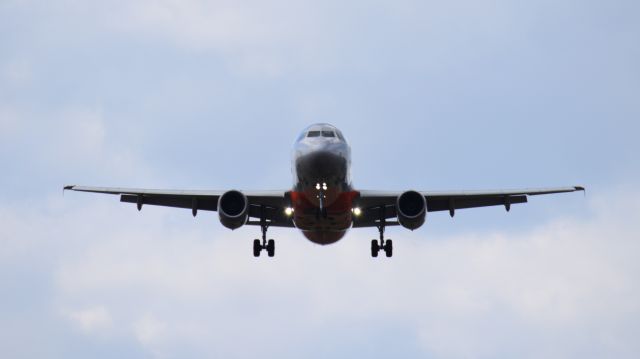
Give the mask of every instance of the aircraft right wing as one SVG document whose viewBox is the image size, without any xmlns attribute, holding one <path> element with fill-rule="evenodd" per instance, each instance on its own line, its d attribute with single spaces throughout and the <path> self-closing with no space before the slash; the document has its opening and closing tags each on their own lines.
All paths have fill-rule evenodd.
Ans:
<svg viewBox="0 0 640 359">
<path fill-rule="evenodd" d="M 152 205 L 191 209 L 194 217 L 198 210 L 217 211 L 219 199 L 226 191 L 206 190 L 175 190 L 97 187 L 68 185 L 64 187 L 64 190 L 120 195 L 120 202 L 132 203 L 136 204 L 139 210 L 145 205 Z M 287 204 L 286 197 L 287 191 L 242 191 L 246 196 L 249 202 L 249 217 L 260 218 L 262 212 L 270 221 L 268 225 L 282 227 L 294 227 L 292 219 L 282 214 Z M 246 225 L 259 225 L 258 222 L 249 220 Z"/>
</svg>

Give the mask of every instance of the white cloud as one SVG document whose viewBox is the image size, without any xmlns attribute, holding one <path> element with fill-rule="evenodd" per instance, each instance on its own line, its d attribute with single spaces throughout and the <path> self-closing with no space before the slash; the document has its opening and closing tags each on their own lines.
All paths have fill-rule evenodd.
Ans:
<svg viewBox="0 0 640 359">
<path fill-rule="evenodd" d="M 83 332 L 88 333 L 107 328 L 112 325 L 112 319 L 107 309 L 102 306 L 96 306 L 85 309 L 72 311 L 67 314 L 67 317 L 77 325 L 78 325 Z"/>
<path fill-rule="evenodd" d="M 68 105 L 61 106 L 48 112 L 36 111 L 22 107 L 3 107 L 0 103 L 0 139 L 4 140 L 0 144 L 6 157 L 20 155 L 20 162 L 14 162 L 22 171 L 45 171 L 47 175 L 67 176 L 67 174 L 82 169 L 84 173 L 74 175 L 75 180 L 98 175 L 104 178 L 114 178 L 121 175 L 138 178 L 152 177 L 157 181 L 157 177 L 153 177 L 147 164 L 140 159 L 141 154 L 138 148 L 131 147 L 130 143 L 124 144 L 120 140 L 126 136 L 121 136 L 113 126 L 109 127 L 110 115 L 105 115 L 100 107 Z M 64 183 L 58 183 L 56 186 L 61 188 Z M 28 162 L 30 166 L 19 166 Z"/>
<path fill-rule="evenodd" d="M 474 48 L 474 53 L 484 54 L 489 50 L 476 44 L 481 43 L 492 46 L 506 36 L 518 36 L 512 31 L 504 31 L 506 26 L 513 25 L 514 12 L 518 16 L 517 10 L 507 3 L 488 8 L 468 1 L 447 3 L 404 1 L 391 3 L 355 1 L 347 4 L 339 1 L 322 2 L 279 0 L 273 1 L 245 0 L 241 1 L 219 0 L 148 0 L 130 1 L 112 0 L 98 3 L 82 3 L 63 1 L 52 5 L 55 13 L 65 14 L 73 8 L 76 26 L 123 34 L 130 38 L 160 41 L 188 52 L 210 52 L 219 55 L 231 70 L 251 75 L 274 76 L 297 72 L 321 74 L 340 68 L 350 73 L 371 71 L 375 73 L 409 67 L 432 67 L 432 71 L 445 71 L 451 62 L 458 62 L 460 48 Z M 63 23 L 57 25 L 65 28 L 70 25 Z M 410 50 L 412 56 L 403 56 Z"/>
<path fill-rule="evenodd" d="M 101 112 L 99 109 L 80 108 L 70 108 L 65 110 L 59 115 L 59 119 L 54 125 L 61 130 L 63 137 L 59 138 L 62 146 L 58 147 L 63 151 L 62 155 L 64 158 L 75 157 L 81 157 L 96 158 L 104 150 L 106 133 L 105 121 Z"/>
<path fill-rule="evenodd" d="M 129 38 L 160 40 L 175 47 L 191 52 L 212 52 L 221 55 L 232 69 L 265 75 L 274 75 L 286 70 L 288 66 L 310 68 L 332 66 L 326 61 L 331 59 L 326 52 L 331 46 L 332 41 L 337 40 L 342 36 L 335 27 L 322 25 L 331 15 L 336 20 L 336 12 L 324 3 L 283 0 L 270 1 L 186 0 L 158 0 L 83 2 L 63 0 L 48 5 L 47 15 L 41 26 L 45 30 L 52 28 L 74 32 L 71 41 L 84 35 L 76 33 L 76 29 L 81 26 L 89 32 L 123 34 Z M 55 37 L 56 41 L 68 41 L 59 37 L 59 33 L 45 33 L 46 37 Z M 65 22 L 58 22 L 63 17 Z"/>
<path fill-rule="evenodd" d="M 325 15 L 325 9 L 317 3 L 282 1 L 212 1 L 190 0 L 186 1 L 146 0 L 133 3 L 128 2 L 122 8 L 122 13 L 118 15 L 121 20 L 111 22 L 115 27 L 129 33 L 137 33 L 158 36 L 171 41 L 179 47 L 201 51 L 215 51 L 226 57 L 229 65 L 237 70 L 274 76 L 286 71 L 289 66 L 298 67 L 302 66 L 311 68 L 331 66 L 322 54 L 328 48 L 329 40 L 338 40 L 335 28 L 320 25 Z"/>
<path fill-rule="evenodd" d="M 119 67 L 128 62 L 127 48 L 136 47 L 135 61 L 147 61 L 145 53 L 167 55 L 148 76 L 160 77 L 175 64 L 219 63 L 218 55 L 235 69 L 269 76 L 302 68 L 312 72 L 280 82 L 303 99 L 299 111 L 311 117 L 327 107 L 340 113 L 367 103 L 325 94 L 359 81 L 390 91 L 391 96 L 404 97 L 397 83 L 375 79 L 393 77 L 413 63 L 418 69 L 411 77 L 438 72 L 457 90 L 443 96 L 468 105 L 478 100 L 458 96 L 465 88 L 486 87 L 473 76 L 482 72 L 473 56 L 500 69 L 486 78 L 501 74 L 512 80 L 513 71 L 501 71 L 505 63 L 545 71 L 544 61 L 574 66 L 593 46 L 571 54 L 549 51 L 573 42 L 573 37 L 552 38 L 539 33 L 539 15 L 551 7 L 522 8 L 512 17 L 512 6 L 496 5 L 497 10 L 467 1 L 386 8 L 382 4 L 292 2 L 165 0 L 86 2 L 64 1 L 41 4 L 21 2 L 5 14 L 30 30 L 17 37 L 7 56 L 21 60 L 1 61 L 0 74 L 12 103 L 0 106 L 0 140 L 12 180 L 4 187 L 12 202 L 0 204 L 0 314 L 1 352 L 11 344 L 19 354 L 24 343 L 42 343 L 45 336 L 92 346 L 94 335 L 116 352 L 132 350 L 113 338 L 122 338 L 159 357 L 186 357 L 185 352 L 201 357 L 258 356 L 356 356 L 352 353 L 386 356 L 385 348 L 415 356 L 463 357 L 637 357 L 640 350 L 636 337 L 640 330 L 638 242 L 639 195 L 631 191 L 611 192 L 589 201 L 595 214 L 589 218 L 562 218 L 530 230 L 433 236 L 428 225 L 416 232 L 397 231 L 395 259 L 368 257 L 368 240 L 375 231 L 353 230 L 340 244 L 316 247 L 294 231 L 272 230 L 279 243 L 275 260 L 250 256 L 251 239 L 257 235 L 255 228 L 229 232 L 222 229 L 213 213 L 202 213 L 194 221 L 188 211 L 146 208 L 140 213 L 113 197 L 82 194 L 46 197 L 64 172 L 76 181 L 93 175 L 111 184 L 114 176 L 138 183 L 135 174 L 150 173 L 135 139 L 114 140 L 114 123 L 119 122 L 121 132 L 130 130 L 124 120 L 113 121 L 113 105 L 129 119 L 153 104 L 144 94 L 156 90 L 145 86 L 120 87 L 129 72 Z M 223 71 L 203 78 L 242 98 L 247 88 L 264 89 L 258 82 L 245 83 Z M 601 32 L 555 19 L 550 29 L 571 27 L 569 32 L 587 32 L 579 41 Z M 328 72 L 330 78 L 345 77 L 340 83 L 314 74 L 338 66 L 349 71 Z M 186 81 L 185 89 L 216 98 L 208 89 Z M 38 90 L 28 94 L 12 90 L 38 80 Z M 544 57 L 543 64 L 519 61 L 530 53 Z M 64 330 L 70 323 L 83 333 L 81 340 Z M 208 72 L 195 69 L 180 76 L 197 78 Z M 189 147 L 191 138 L 164 136 Z M 608 78 L 608 61 L 594 65 Z M 437 91 L 441 83 L 426 76 L 424 80 Z M 232 98 L 220 96 L 219 102 L 238 107 Z M 414 84 L 405 91 L 429 96 Z M 115 88 L 99 79 L 114 75 Z M 121 62 L 111 57 L 113 51 L 124 51 Z M 17 324 L 45 330 L 15 330 Z M 167 176 L 147 176 L 156 184 Z M 376 75 L 357 77 L 364 68 Z M 141 125 L 135 134 L 144 137 L 146 126 Z M 488 116 L 480 114 L 474 121 L 483 124 Z M 207 141 L 222 139 L 213 130 Z M 283 92 L 282 103 L 296 100 Z M 579 167 L 565 168 L 580 177 Z M 411 130 L 418 122 L 401 122 Z M 426 97 L 414 100 L 429 107 Z M 265 112 L 264 119 L 281 116 Z M 544 72 L 550 81 L 555 72 Z M 551 47 L 535 45 L 551 41 Z"/>
<path fill-rule="evenodd" d="M 62 308 L 82 308 L 70 316 L 88 333 L 107 332 L 114 337 L 130 336 L 149 352 L 159 356 L 178 356 L 186 351 L 206 356 L 234 355 L 254 357 L 267 353 L 280 356 L 308 355 L 320 332 L 329 353 L 346 355 L 348 349 L 374 345 L 382 336 L 387 347 L 398 350 L 409 341 L 413 355 L 440 357 L 603 357 L 634 357 L 640 350 L 634 338 L 640 319 L 640 264 L 634 259 L 640 248 L 635 224 L 630 220 L 639 216 L 638 196 L 613 192 L 588 201 L 593 210 L 592 218 L 561 218 L 529 231 L 468 234 L 425 239 L 430 225 L 414 232 L 402 231 L 395 236 L 396 253 L 394 259 L 369 259 L 367 231 L 355 230 L 335 246 L 315 246 L 293 231 L 273 230 L 272 235 L 279 239 L 276 259 L 250 257 L 250 239 L 257 234 L 256 228 L 230 232 L 221 229 L 212 213 L 203 213 L 194 220 L 187 211 L 145 207 L 141 213 L 110 198 L 98 197 L 90 208 L 73 208 L 81 193 L 66 197 L 59 214 L 48 220 L 29 219 L 46 227 L 28 234 L 32 239 L 59 238 L 57 259 L 51 269 L 55 275 L 56 305 Z M 6 242 L 2 250 L 10 250 L 11 242 Z M 4 229 L 11 236 L 16 236 L 9 227 Z M 49 242 L 42 250 L 53 250 Z M 254 345 L 241 345 L 249 339 Z"/>
<path fill-rule="evenodd" d="M 136 336 L 143 346 L 150 346 L 157 345 L 159 340 L 164 332 L 166 332 L 166 324 L 159 320 L 148 314 L 133 323 L 133 328 Z"/>
</svg>

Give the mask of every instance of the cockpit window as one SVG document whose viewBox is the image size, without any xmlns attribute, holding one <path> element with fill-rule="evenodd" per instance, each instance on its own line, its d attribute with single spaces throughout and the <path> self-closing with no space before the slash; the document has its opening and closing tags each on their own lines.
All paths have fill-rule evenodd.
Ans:
<svg viewBox="0 0 640 359">
<path fill-rule="evenodd" d="M 321 132 L 322 131 L 309 131 L 307 135 L 307 137 L 319 137 Z"/>
<path fill-rule="evenodd" d="M 324 130 L 322 132 L 322 136 L 325 137 L 335 137 L 335 135 L 334 131 L 330 131 Z"/>
</svg>

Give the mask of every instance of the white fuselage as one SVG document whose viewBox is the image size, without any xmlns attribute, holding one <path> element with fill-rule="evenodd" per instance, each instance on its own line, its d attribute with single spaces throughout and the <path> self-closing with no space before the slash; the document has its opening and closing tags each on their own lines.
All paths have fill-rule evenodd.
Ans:
<svg viewBox="0 0 640 359">
<path fill-rule="evenodd" d="M 294 186 L 291 195 L 294 223 L 304 234 L 309 240 L 322 244 L 332 243 L 343 237 L 352 224 L 352 210 L 353 200 L 358 194 L 352 190 L 350 174 L 351 154 L 350 147 L 338 129 L 328 124 L 314 124 L 303 131 L 294 145 L 292 167 Z"/>
</svg>

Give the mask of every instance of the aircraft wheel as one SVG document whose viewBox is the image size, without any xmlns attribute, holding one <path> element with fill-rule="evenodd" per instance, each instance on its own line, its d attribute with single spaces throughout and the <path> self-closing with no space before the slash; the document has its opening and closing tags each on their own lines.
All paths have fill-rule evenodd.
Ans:
<svg viewBox="0 0 640 359">
<path fill-rule="evenodd" d="M 273 257 L 275 253 L 275 241 L 272 239 L 271 238 L 268 242 L 266 249 L 269 257 Z"/>
<path fill-rule="evenodd" d="M 377 257 L 380 249 L 380 247 L 377 240 L 375 240 L 375 239 L 371 241 L 371 256 L 373 257 Z"/>
<path fill-rule="evenodd" d="M 259 239 L 255 239 L 253 242 L 253 253 L 254 257 L 259 257 L 262 249 L 261 243 Z"/>
<path fill-rule="evenodd" d="M 392 257 L 393 253 L 393 244 L 392 240 L 388 239 L 385 241 L 384 250 L 387 258 L 388 257 Z"/>
</svg>

